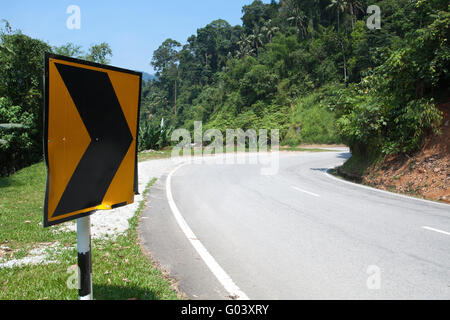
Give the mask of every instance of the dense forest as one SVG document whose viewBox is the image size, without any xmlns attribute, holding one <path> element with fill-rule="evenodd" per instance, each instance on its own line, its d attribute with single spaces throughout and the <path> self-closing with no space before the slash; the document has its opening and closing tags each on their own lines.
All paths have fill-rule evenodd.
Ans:
<svg viewBox="0 0 450 320">
<path fill-rule="evenodd" d="M 156 71 L 157 80 L 151 82 L 144 88 L 141 149 L 158 148 L 169 143 L 170 128 L 181 127 L 192 130 L 194 121 L 203 121 L 203 130 L 215 128 L 223 131 L 227 128 L 280 129 L 282 143 L 293 145 L 304 143 L 347 143 L 355 154 L 365 156 L 396 153 L 412 153 L 419 147 L 425 137 L 437 127 L 441 115 L 435 107 L 436 100 L 447 98 L 449 78 L 448 74 L 450 53 L 448 43 L 450 17 L 448 0 L 393 0 L 373 1 L 351 0 L 283 0 L 266 4 L 258 0 L 242 8 L 242 26 L 232 26 L 224 20 L 217 20 L 200 29 L 182 44 L 172 39 L 166 39 L 154 53 L 151 63 Z M 370 5 L 377 5 L 381 10 L 381 24 L 375 28 L 369 28 L 373 22 Z"/>
<path fill-rule="evenodd" d="M 203 121 L 203 129 L 279 129 L 282 143 L 292 145 L 307 143 L 347 143 L 356 157 L 366 158 L 396 153 L 414 154 L 429 134 L 436 131 L 441 118 L 435 103 L 448 100 L 450 50 L 448 46 L 450 15 L 448 0 L 283 0 L 266 3 L 256 0 L 242 8 L 242 25 L 232 26 L 224 20 L 216 20 L 198 30 L 183 43 L 169 38 L 154 52 L 150 62 L 156 73 L 156 78 L 144 84 L 141 111 L 140 150 L 161 148 L 170 145 L 171 130 L 182 127 L 193 131 L 195 121 Z M 0 124 L 1 174 L 6 174 L 42 158 L 42 55 L 44 51 L 52 51 L 107 64 L 111 51 L 106 44 L 94 46 L 86 53 L 72 43 L 57 49 L 13 30 L 7 24 L 0 34 Z M 368 10 L 373 4 L 380 8 L 380 26 L 374 25 L 376 11 Z"/>
</svg>

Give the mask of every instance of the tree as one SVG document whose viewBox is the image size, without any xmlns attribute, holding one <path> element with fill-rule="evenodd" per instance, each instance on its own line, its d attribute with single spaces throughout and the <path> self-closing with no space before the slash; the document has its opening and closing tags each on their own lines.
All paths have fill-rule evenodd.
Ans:
<svg viewBox="0 0 450 320">
<path fill-rule="evenodd" d="M 110 62 L 109 58 L 112 57 L 112 51 L 109 45 L 109 44 L 103 42 L 97 45 L 92 45 L 89 49 L 88 53 L 85 57 L 86 60 L 102 64 L 109 64 Z"/>
<path fill-rule="evenodd" d="M 261 29 L 262 32 L 265 32 L 265 34 L 267 38 L 269 43 L 272 43 L 272 41 L 274 34 L 280 30 L 280 28 L 274 25 L 272 25 L 272 21 L 270 18 Z"/>
<path fill-rule="evenodd" d="M 242 58 L 251 55 L 254 51 L 254 49 L 252 47 L 252 40 L 250 36 L 245 36 L 247 35 L 242 34 L 240 40 L 237 42 L 239 46 L 238 56 Z"/>
<path fill-rule="evenodd" d="M 259 52 L 259 46 L 262 45 L 263 42 L 262 41 L 264 36 L 259 26 L 255 25 L 255 26 L 252 33 L 249 37 L 250 40 L 256 51 L 257 56 Z"/>
<path fill-rule="evenodd" d="M 9 142 L 13 149 L 2 147 L 4 149 L 0 153 L 0 162 L 2 174 L 11 172 L 42 159 L 43 114 L 42 110 L 43 102 L 42 96 L 43 88 L 43 53 L 52 51 L 50 46 L 39 40 L 31 38 L 23 34 L 18 30 L 13 31 L 7 23 L 6 28 L 0 31 L 0 123 L 10 123 L 26 125 L 28 129 L 19 131 L 15 130 L 9 132 L 1 138 Z"/>
<path fill-rule="evenodd" d="M 0 176 L 9 174 L 40 159 L 40 155 L 37 154 L 36 145 L 33 139 L 32 131 L 35 126 L 33 115 L 22 111 L 21 107 L 17 106 L 13 106 L 10 98 L 0 97 Z"/>
<path fill-rule="evenodd" d="M 0 122 L 0 133 L 3 131 L 19 129 L 23 129 L 27 127 L 23 126 L 25 125 L 13 123 L 9 123 L 1 124 Z M 6 146 L 8 143 L 8 141 L 0 138 L 0 146 Z"/>
<path fill-rule="evenodd" d="M 196 59 L 202 62 L 204 69 L 210 71 L 210 75 L 211 75 L 220 70 L 226 65 L 227 58 L 229 53 L 234 54 L 238 49 L 237 43 L 241 34 L 241 27 L 231 27 L 227 21 L 221 19 L 213 21 L 203 28 L 197 29 L 197 35 L 193 36 L 188 39 L 190 49 Z"/>
<path fill-rule="evenodd" d="M 173 40 L 169 38 L 164 41 L 153 54 L 153 58 L 152 59 L 151 64 L 154 68 L 158 77 L 162 76 L 164 72 L 174 64 L 178 63 L 178 55 L 179 49 L 182 45 L 177 41 Z"/>
<path fill-rule="evenodd" d="M 345 0 L 331 0 L 331 3 L 326 7 L 329 9 L 335 9 L 337 14 L 337 30 L 339 34 L 340 28 L 340 13 L 344 13 L 347 6 L 347 1 Z"/>
<path fill-rule="evenodd" d="M 156 75 L 160 78 L 160 82 L 169 81 L 173 83 L 174 111 L 174 115 L 178 114 L 177 113 L 177 85 L 179 78 L 179 53 L 178 48 L 182 46 L 180 43 L 174 40 L 170 39 L 166 39 L 158 49 L 154 53 L 151 63 L 157 72 Z"/>
<path fill-rule="evenodd" d="M 243 26 L 247 34 L 250 34 L 255 26 L 262 27 L 265 21 L 275 18 L 277 16 L 278 12 L 279 5 L 273 0 L 272 0 L 270 4 L 265 4 L 260 0 L 255 0 L 249 5 L 244 5 L 242 9 L 243 17 L 242 15 Z"/>
<path fill-rule="evenodd" d="M 364 12 L 363 6 L 360 0 L 347 0 L 347 4 L 351 15 L 351 21 L 352 29 L 354 28 L 355 22 L 355 17 L 358 11 L 363 12 Z"/>
<path fill-rule="evenodd" d="M 294 0 L 287 0 L 283 2 L 282 11 L 283 17 L 284 15 L 287 21 L 292 24 L 297 28 L 298 33 L 300 37 L 304 37 L 307 35 L 308 19 L 306 15 L 299 5 L 301 4 Z"/>
<path fill-rule="evenodd" d="M 83 58 L 84 54 L 81 48 L 83 48 L 81 46 L 73 44 L 74 43 L 68 43 L 59 47 L 55 46 L 53 48 L 53 52 L 60 55 L 76 58 Z"/>
<path fill-rule="evenodd" d="M 336 39 L 341 49 L 342 54 L 343 58 L 343 67 L 344 77 L 344 81 L 347 85 L 347 62 L 346 58 L 345 49 L 343 42 L 338 36 Z"/>
</svg>

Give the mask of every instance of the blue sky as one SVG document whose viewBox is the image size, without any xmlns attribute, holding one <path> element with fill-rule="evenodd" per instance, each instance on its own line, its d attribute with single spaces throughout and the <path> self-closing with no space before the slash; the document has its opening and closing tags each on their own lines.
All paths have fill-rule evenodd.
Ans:
<svg viewBox="0 0 450 320">
<path fill-rule="evenodd" d="M 241 24 L 241 9 L 243 5 L 249 4 L 254 0 L 146 0 L 77 0 L 43 0 L 39 1 L 31 0 L 0 1 L 0 19 L 6 19 L 14 29 L 20 29 L 23 33 L 57 46 L 70 42 L 81 45 L 86 51 L 91 44 L 105 42 L 109 43 L 113 51 L 111 64 L 120 67 L 153 73 L 152 68 L 149 64 L 154 50 L 166 39 L 170 37 L 182 43 L 199 28 L 214 20 L 221 18 L 226 20 L 232 25 Z M 81 30 L 69 30 L 66 26 L 66 22 L 69 16 L 66 12 L 69 5 L 78 5 L 81 10 Z"/>
</svg>

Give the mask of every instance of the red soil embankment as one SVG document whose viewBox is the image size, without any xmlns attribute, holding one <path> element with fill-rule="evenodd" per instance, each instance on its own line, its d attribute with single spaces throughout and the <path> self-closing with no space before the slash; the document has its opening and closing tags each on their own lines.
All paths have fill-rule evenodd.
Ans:
<svg viewBox="0 0 450 320">
<path fill-rule="evenodd" d="M 441 129 L 441 134 L 435 135 L 429 138 L 421 150 L 412 157 L 402 156 L 397 155 L 388 157 L 381 163 L 374 167 L 368 170 L 367 174 L 363 177 L 363 183 L 368 184 L 381 189 L 419 196 L 433 200 L 438 200 L 450 203 L 450 102 L 436 106 L 443 112 L 443 119 Z"/>
</svg>

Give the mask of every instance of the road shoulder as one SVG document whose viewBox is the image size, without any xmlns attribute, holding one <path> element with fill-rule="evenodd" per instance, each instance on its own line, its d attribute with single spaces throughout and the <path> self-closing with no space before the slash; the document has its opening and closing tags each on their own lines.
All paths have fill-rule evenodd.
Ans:
<svg viewBox="0 0 450 320">
<path fill-rule="evenodd" d="M 152 188 L 146 201 L 147 205 L 142 214 L 140 224 L 138 229 L 140 241 L 143 247 L 160 266 L 165 271 L 173 278 L 176 279 L 179 290 L 185 293 L 188 299 L 197 300 L 219 300 L 230 299 L 226 291 L 213 275 L 201 258 L 183 234 L 171 212 L 166 195 L 165 188 L 167 174 L 159 179 Z"/>
</svg>

